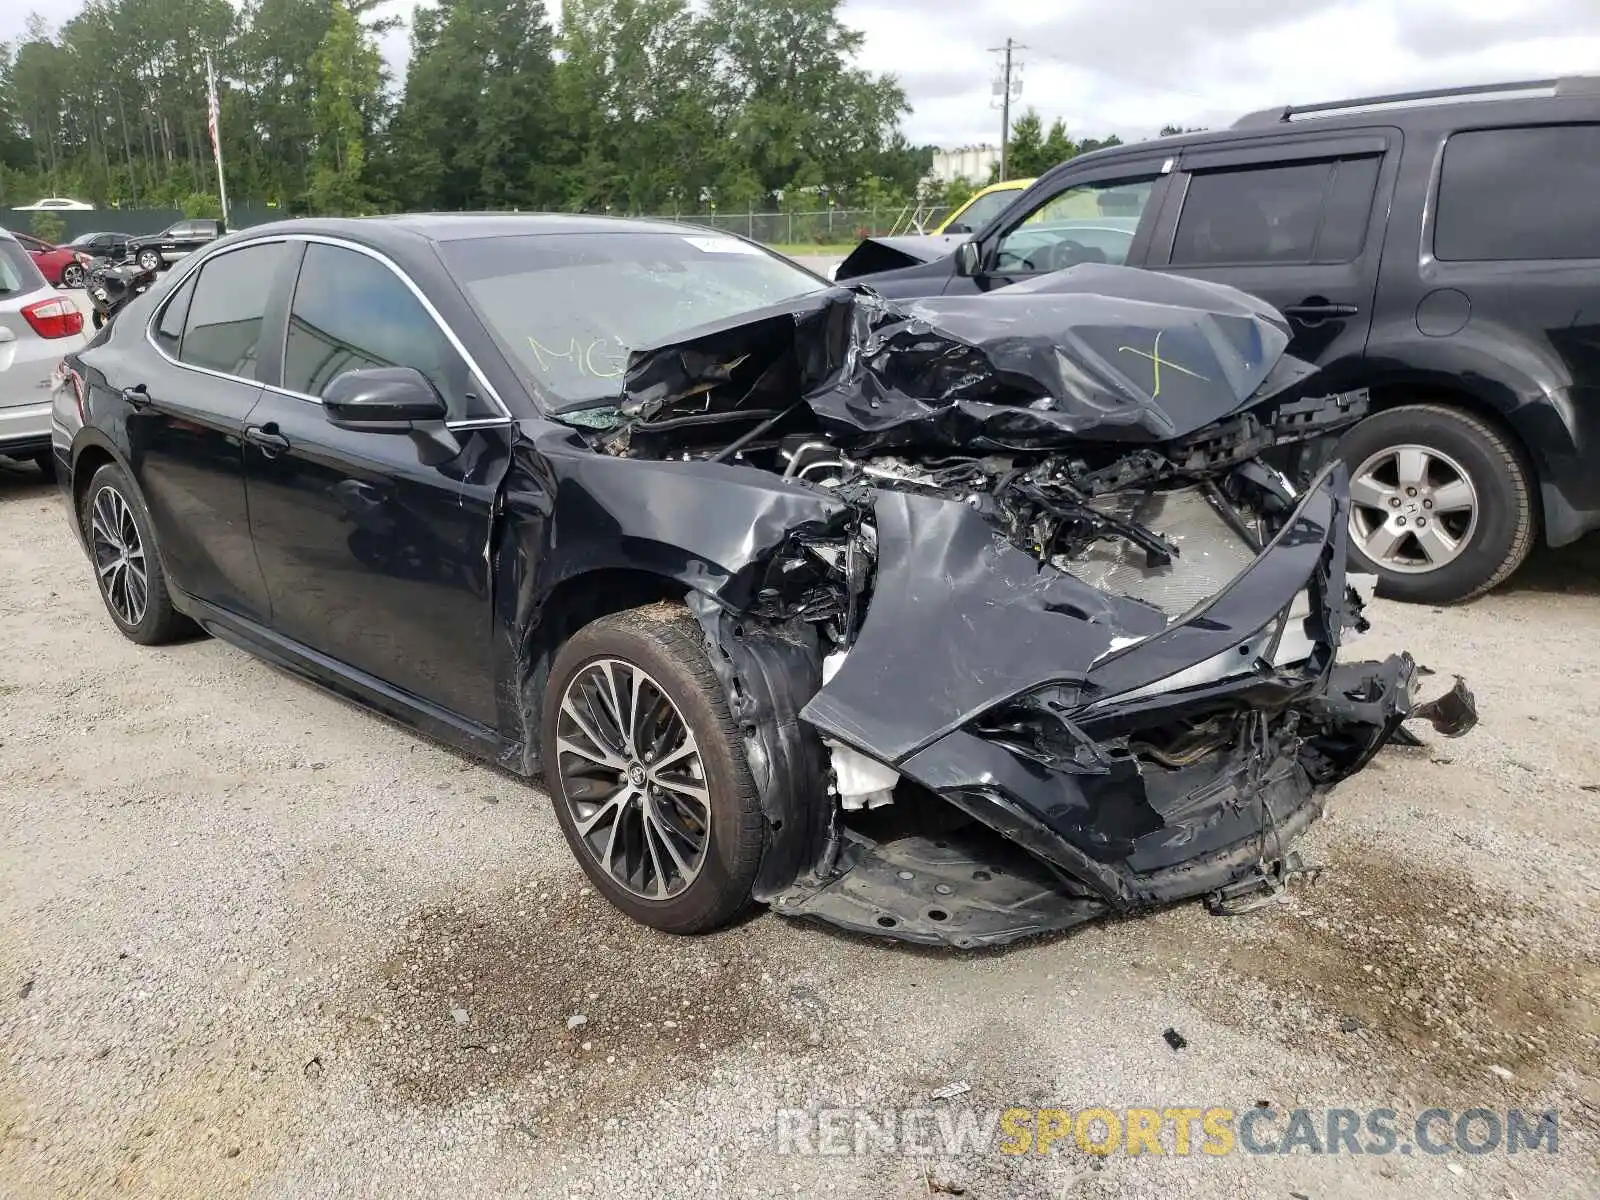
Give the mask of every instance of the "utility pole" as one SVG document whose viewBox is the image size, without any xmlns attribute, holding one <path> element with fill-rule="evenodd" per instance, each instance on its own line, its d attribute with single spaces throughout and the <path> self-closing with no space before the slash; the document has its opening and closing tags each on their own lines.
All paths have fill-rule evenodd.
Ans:
<svg viewBox="0 0 1600 1200">
<path fill-rule="evenodd" d="M 1021 62 L 1014 62 L 1014 52 L 1028 49 L 1008 37 L 1003 47 L 990 47 L 990 53 L 1003 53 L 1004 57 L 1000 76 L 995 80 L 993 92 L 1001 98 L 1002 124 L 1002 134 L 999 181 L 1008 179 L 1007 168 L 1011 102 L 1021 93 Z"/>
</svg>

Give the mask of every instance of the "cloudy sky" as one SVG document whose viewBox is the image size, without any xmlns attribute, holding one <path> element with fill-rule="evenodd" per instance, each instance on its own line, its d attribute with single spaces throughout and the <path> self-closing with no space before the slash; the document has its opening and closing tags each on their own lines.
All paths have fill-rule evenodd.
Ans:
<svg viewBox="0 0 1600 1200">
<path fill-rule="evenodd" d="M 915 108 L 906 128 L 912 141 L 950 147 L 999 140 L 999 118 L 991 93 L 999 56 L 987 52 L 1010 36 L 1023 45 L 1021 106 L 1035 106 L 1047 121 L 1060 116 L 1074 135 L 1147 137 L 1165 123 L 1216 127 L 1253 108 L 1427 86 L 1600 71 L 1600 0 L 1042 0 L 845 0 L 846 21 L 867 33 L 862 65 L 898 74 Z M 17 38 L 31 10 L 43 8 L 60 21 L 60 9 L 30 0 L 0 0 L 0 38 Z M 398 33 L 383 48 L 397 74 L 404 70 L 406 34 Z M 385 9 L 407 16 L 417 0 L 391 0 Z"/>
</svg>

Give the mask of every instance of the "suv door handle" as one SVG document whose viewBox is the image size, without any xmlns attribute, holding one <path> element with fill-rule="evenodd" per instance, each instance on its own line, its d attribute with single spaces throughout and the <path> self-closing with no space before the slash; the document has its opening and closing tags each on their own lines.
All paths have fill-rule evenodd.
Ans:
<svg viewBox="0 0 1600 1200">
<path fill-rule="evenodd" d="M 247 426 L 244 432 L 244 439 L 261 450 L 264 457 L 272 458 L 289 449 L 290 441 L 279 433 L 274 422 L 264 426 Z"/>
<path fill-rule="evenodd" d="M 120 394 L 123 401 L 135 410 L 142 410 L 150 406 L 151 401 L 145 384 L 136 384 L 122 389 Z"/>
<path fill-rule="evenodd" d="M 1287 316 L 1308 321 L 1319 321 L 1330 318 L 1355 316 L 1360 312 L 1357 305 L 1331 303 L 1319 298 L 1311 298 L 1301 304 L 1284 307 L 1283 311 Z"/>
</svg>

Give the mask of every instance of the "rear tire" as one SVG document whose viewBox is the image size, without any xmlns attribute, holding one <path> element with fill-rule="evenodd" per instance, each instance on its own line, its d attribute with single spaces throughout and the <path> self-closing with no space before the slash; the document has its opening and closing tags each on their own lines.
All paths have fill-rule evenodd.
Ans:
<svg viewBox="0 0 1600 1200">
<path fill-rule="evenodd" d="M 1382 411 L 1359 423 L 1340 443 L 1338 454 L 1351 468 L 1352 501 L 1350 524 L 1352 568 L 1378 575 L 1380 595 L 1411 602 L 1441 604 L 1467 601 L 1502 583 L 1524 560 L 1532 547 L 1536 523 L 1530 471 L 1516 446 L 1498 429 L 1467 412 L 1443 405 L 1419 403 Z"/>
<path fill-rule="evenodd" d="M 541 743 L 546 783 L 565 837 L 583 869 L 603 896 L 636 921 L 672 934 L 699 934 L 726 924 L 747 907 L 763 851 L 764 823 L 739 732 L 705 651 L 699 625 L 680 605 L 659 604 L 597 619 L 570 638 L 555 656 L 542 704 Z"/>
<path fill-rule="evenodd" d="M 120 467 L 109 462 L 96 471 L 84 493 L 78 514 L 102 599 L 116 627 L 129 639 L 144 646 L 169 643 L 193 632 L 193 624 L 172 605 L 150 519 L 141 495 Z"/>
</svg>

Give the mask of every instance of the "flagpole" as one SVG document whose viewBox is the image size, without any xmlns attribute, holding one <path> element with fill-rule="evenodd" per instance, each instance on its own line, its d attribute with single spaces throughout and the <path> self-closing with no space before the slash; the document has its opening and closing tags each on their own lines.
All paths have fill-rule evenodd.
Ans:
<svg viewBox="0 0 1600 1200">
<path fill-rule="evenodd" d="M 216 88 L 215 77 L 210 50 L 205 50 L 208 93 L 208 121 L 216 164 L 223 228 L 229 229 L 229 209 L 224 177 L 222 153 L 220 146 L 220 109 Z"/>
</svg>

